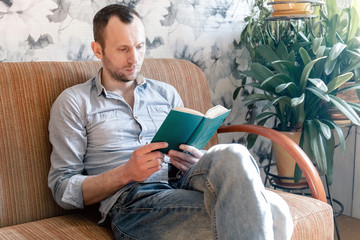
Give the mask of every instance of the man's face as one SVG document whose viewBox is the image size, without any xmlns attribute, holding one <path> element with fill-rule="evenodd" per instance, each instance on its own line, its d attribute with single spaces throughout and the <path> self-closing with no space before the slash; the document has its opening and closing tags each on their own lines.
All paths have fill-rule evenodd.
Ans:
<svg viewBox="0 0 360 240">
<path fill-rule="evenodd" d="M 119 18 L 115 16 L 110 18 L 104 32 L 104 37 L 105 47 L 102 51 L 102 58 L 103 70 L 107 76 L 111 77 L 114 80 L 125 82 L 132 81 L 137 78 L 141 68 L 144 59 L 146 47 L 145 44 L 145 29 L 140 19 L 136 17 L 132 23 L 128 24 L 121 22 Z"/>
</svg>

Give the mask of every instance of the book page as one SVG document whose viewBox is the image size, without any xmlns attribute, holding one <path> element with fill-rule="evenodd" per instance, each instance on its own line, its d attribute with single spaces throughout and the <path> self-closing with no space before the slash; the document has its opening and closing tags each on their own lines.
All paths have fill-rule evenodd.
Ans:
<svg viewBox="0 0 360 240">
<path fill-rule="evenodd" d="M 201 116 L 205 116 L 204 114 L 200 112 L 189 108 L 183 107 L 175 107 L 174 110 L 182 112 L 184 112 L 192 114 Z"/>
<path fill-rule="evenodd" d="M 209 118 L 213 118 L 218 116 L 230 110 L 220 105 L 217 105 L 211 108 L 206 112 L 205 116 Z"/>
</svg>

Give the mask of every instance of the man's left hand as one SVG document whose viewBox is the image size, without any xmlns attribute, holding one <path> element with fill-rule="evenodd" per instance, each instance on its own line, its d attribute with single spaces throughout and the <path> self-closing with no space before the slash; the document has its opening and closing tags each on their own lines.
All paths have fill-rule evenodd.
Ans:
<svg viewBox="0 0 360 240">
<path fill-rule="evenodd" d="M 182 175 L 183 174 L 191 168 L 194 164 L 198 162 L 199 159 L 203 156 L 203 152 L 202 152 L 196 148 L 189 145 L 182 144 L 178 147 L 185 152 L 174 151 L 176 150 L 171 150 L 167 153 L 170 158 L 170 162 L 177 168 L 182 171 Z"/>
</svg>

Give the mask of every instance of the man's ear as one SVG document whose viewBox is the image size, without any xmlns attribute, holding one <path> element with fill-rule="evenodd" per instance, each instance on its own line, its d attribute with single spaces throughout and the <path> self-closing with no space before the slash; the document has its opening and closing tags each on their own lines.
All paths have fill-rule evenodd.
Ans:
<svg viewBox="0 0 360 240">
<path fill-rule="evenodd" d="M 95 55 L 98 59 L 102 59 L 103 58 L 102 49 L 101 45 L 97 42 L 93 41 L 91 44 L 91 47 Z"/>
</svg>

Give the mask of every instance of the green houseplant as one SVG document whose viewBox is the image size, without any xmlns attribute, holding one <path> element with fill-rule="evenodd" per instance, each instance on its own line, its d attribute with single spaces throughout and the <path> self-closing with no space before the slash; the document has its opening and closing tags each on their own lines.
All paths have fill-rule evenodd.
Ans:
<svg viewBox="0 0 360 240">
<path fill-rule="evenodd" d="M 360 119 L 358 115 L 360 111 L 360 105 L 346 102 L 335 95 L 339 92 L 354 89 L 359 89 L 359 82 L 350 87 L 339 90 L 343 84 L 351 80 L 358 79 L 358 71 L 360 64 L 358 38 L 359 32 L 359 22 L 352 21 L 359 18 L 355 8 L 351 7 L 344 10 L 336 10 L 336 0 L 328 0 L 326 8 L 332 8 L 328 11 L 321 11 L 322 18 L 316 22 L 315 37 L 308 32 L 298 33 L 304 41 L 299 44 L 299 42 L 283 41 L 277 44 L 266 44 L 258 45 L 254 51 L 260 56 L 261 61 L 253 59 L 249 70 L 242 73 L 252 78 L 255 82 L 248 84 L 256 89 L 256 93 L 244 98 L 249 106 L 263 101 L 262 113 L 256 116 L 257 124 L 263 125 L 270 119 L 275 119 L 274 128 L 281 131 L 302 131 L 300 145 L 317 166 L 320 174 L 326 174 L 330 183 L 332 179 L 334 144 L 334 131 L 338 134 L 343 152 L 345 149 L 345 139 L 340 127 L 331 117 L 331 113 L 335 109 L 343 114 L 355 124 L 360 125 Z M 295 180 L 299 179 L 302 173 L 297 166 L 295 173 Z M 329 34 L 335 35 L 334 42 L 327 41 Z M 348 17 L 342 18 L 346 13 Z"/>
</svg>

